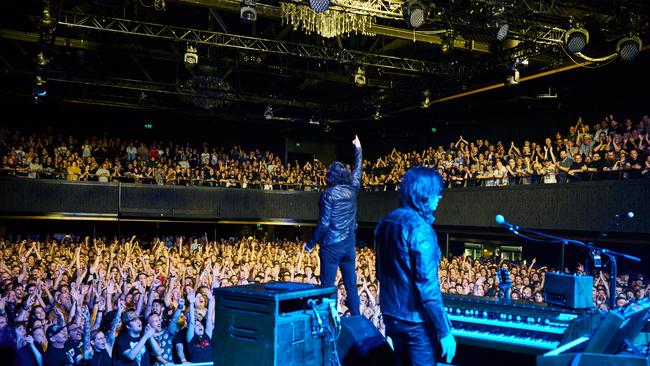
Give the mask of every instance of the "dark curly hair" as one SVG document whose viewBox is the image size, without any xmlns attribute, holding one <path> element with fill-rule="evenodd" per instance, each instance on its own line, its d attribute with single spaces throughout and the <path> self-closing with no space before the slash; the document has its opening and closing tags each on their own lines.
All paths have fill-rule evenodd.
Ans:
<svg viewBox="0 0 650 366">
<path fill-rule="evenodd" d="M 328 170 L 326 177 L 327 184 L 330 186 L 344 185 L 348 185 L 352 184 L 352 174 L 350 170 L 346 165 L 339 161 L 335 161 L 335 162 L 331 164 Z"/>
</svg>

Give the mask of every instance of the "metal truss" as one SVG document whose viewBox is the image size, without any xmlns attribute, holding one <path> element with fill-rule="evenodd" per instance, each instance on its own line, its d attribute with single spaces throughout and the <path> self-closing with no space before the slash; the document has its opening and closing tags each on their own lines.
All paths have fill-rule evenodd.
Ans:
<svg viewBox="0 0 650 366">
<path fill-rule="evenodd" d="M 395 0 L 366 0 L 362 1 L 356 0 L 333 0 L 330 8 L 352 13 L 356 13 L 373 16 L 380 18 L 393 19 L 403 19 L 403 9 L 402 11 L 403 1 Z"/>
<path fill-rule="evenodd" d="M 453 63 L 434 63 L 429 61 L 410 59 L 351 50 L 330 48 L 321 46 L 259 38 L 202 30 L 178 27 L 88 14 L 62 12 L 59 21 L 59 25 L 71 28 L 77 28 L 168 40 L 182 42 L 188 42 L 210 46 L 221 47 L 292 56 L 302 58 L 337 62 L 343 64 L 359 65 L 418 73 L 442 75 L 453 77 L 463 77 L 462 71 Z"/>
<path fill-rule="evenodd" d="M 309 109 L 324 110 L 340 112 L 345 112 L 349 110 L 348 106 L 340 104 L 326 104 L 277 96 L 264 96 L 241 93 L 226 89 L 212 89 L 207 91 L 181 85 L 143 80 L 120 79 L 114 78 L 102 80 L 82 78 L 63 73 L 55 73 L 49 78 L 49 82 L 72 86 L 79 90 L 79 88 L 92 88 L 83 91 L 84 97 L 92 97 L 93 90 L 101 94 L 100 90 L 119 90 L 136 95 L 147 93 L 161 97 L 168 96 L 180 97 L 185 100 L 192 100 L 204 98 L 212 98 L 221 100 L 225 102 L 253 103 Z M 106 100 L 106 94 L 101 96 Z"/>
</svg>

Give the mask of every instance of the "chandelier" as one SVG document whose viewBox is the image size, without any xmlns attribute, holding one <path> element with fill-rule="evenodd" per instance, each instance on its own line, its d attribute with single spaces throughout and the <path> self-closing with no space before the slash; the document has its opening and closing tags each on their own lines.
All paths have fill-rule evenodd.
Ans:
<svg viewBox="0 0 650 366">
<path fill-rule="evenodd" d="M 292 25 L 294 30 L 302 29 L 307 34 L 315 33 L 323 37 L 328 38 L 335 37 L 341 35 L 346 35 L 352 32 L 367 35 L 375 35 L 368 30 L 374 23 L 374 16 L 350 13 L 329 9 L 321 13 L 317 13 L 307 6 L 294 3 L 280 2 L 280 8 L 283 25 Z"/>
</svg>

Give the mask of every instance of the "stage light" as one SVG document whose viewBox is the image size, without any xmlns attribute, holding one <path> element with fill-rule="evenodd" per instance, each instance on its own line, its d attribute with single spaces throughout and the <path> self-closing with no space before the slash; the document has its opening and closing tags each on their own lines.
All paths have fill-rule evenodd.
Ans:
<svg viewBox="0 0 650 366">
<path fill-rule="evenodd" d="M 642 42 L 640 38 L 636 36 L 631 36 L 629 37 L 625 37 L 619 40 L 617 44 L 616 51 L 620 55 L 621 60 L 626 61 L 630 61 L 634 60 L 640 51 L 642 47 Z"/>
<path fill-rule="evenodd" d="M 193 66 L 197 64 L 198 64 L 198 58 L 197 49 L 190 44 L 188 44 L 184 56 L 184 62 L 189 66 Z"/>
<path fill-rule="evenodd" d="M 50 28 L 54 26 L 55 24 L 55 20 L 52 15 L 50 3 L 49 1 L 44 1 L 43 4 L 43 9 L 42 16 L 40 20 L 40 23 L 41 27 L 46 28 Z"/>
<path fill-rule="evenodd" d="M 36 61 L 37 66 L 42 67 L 44 67 L 48 65 L 49 64 L 49 60 L 46 57 L 44 53 L 42 51 L 37 54 Z"/>
<path fill-rule="evenodd" d="M 496 37 L 498 41 L 502 41 L 505 40 L 508 34 L 509 29 L 509 25 L 505 19 L 504 20 L 497 22 L 497 30 Z"/>
<path fill-rule="evenodd" d="M 454 47 L 455 35 L 453 34 L 449 34 L 445 36 L 444 36 L 441 42 L 441 53 L 444 54 L 448 54 L 452 52 Z"/>
<path fill-rule="evenodd" d="M 428 90 L 423 91 L 424 99 L 422 103 L 422 107 L 425 108 L 429 108 L 431 104 L 430 95 L 430 91 Z"/>
<path fill-rule="evenodd" d="M 377 107 L 375 112 L 372 118 L 375 120 L 380 120 L 382 119 L 382 115 L 380 111 L 380 107 Z"/>
<path fill-rule="evenodd" d="M 583 28 L 572 28 L 565 32 L 564 40 L 567 47 L 570 52 L 575 53 L 581 52 L 589 42 L 589 34 L 587 30 Z"/>
<path fill-rule="evenodd" d="M 364 72 L 360 66 L 354 76 L 354 81 L 356 85 L 360 87 L 366 85 L 367 81 L 365 73 L 365 70 Z"/>
<path fill-rule="evenodd" d="M 40 76 L 36 76 L 35 80 L 35 84 L 40 87 L 45 86 L 47 82 L 47 81 Z"/>
<path fill-rule="evenodd" d="M 271 105 L 267 105 L 264 114 L 264 118 L 268 120 L 272 119 L 273 117 L 273 108 Z"/>
<path fill-rule="evenodd" d="M 421 27 L 424 23 L 426 19 L 425 6 L 418 0 L 411 0 L 403 3 L 403 16 L 408 25 L 413 28 L 417 28 Z"/>
<path fill-rule="evenodd" d="M 309 5 L 312 10 L 317 13 L 321 13 L 325 11 L 329 8 L 331 1 L 332 0 L 309 0 Z"/>
<path fill-rule="evenodd" d="M 505 85 L 508 86 L 517 85 L 519 81 L 519 72 L 516 68 L 512 68 L 510 73 L 511 74 L 507 75 Z"/>
<path fill-rule="evenodd" d="M 240 17 L 242 21 L 247 22 L 255 22 L 257 19 L 256 4 L 256 0 L 243 0 L 241 3 L 240 13 Z"/>
</svg>

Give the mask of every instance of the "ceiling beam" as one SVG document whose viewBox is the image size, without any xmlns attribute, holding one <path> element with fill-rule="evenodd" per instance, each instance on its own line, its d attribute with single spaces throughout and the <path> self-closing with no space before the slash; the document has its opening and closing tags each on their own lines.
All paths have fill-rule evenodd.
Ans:
<svg viewBox="0 0 650 366">
<path fill-rule="evenodd" d="M 436 34 L 428 34 L 427 31 L 420 31 L 396 28 L 378 24 L 374 24 L 368 28 L 368 32 L 376 35 L 399 39 L 409 40 L 413 42 L 420 42 L 438 45 L 441 45 L 444 38 Z M 240 1 L 234 0 L 166 0 L 184 5 L 204 7 L 235 13 L 240 13 Z M 460 50 L 484 54 L 491 53 L 489 43 L 466 40 L 457 40 L 454 45 L 455 49 Z M 280 20 L 281 16 L 280 7 L 258 3 L 256 9 L 258 16 L 270 19 Z"/>
<path fill-rule="evenodd" d="M 239 35 L 150 23 L 133 20 L 112 18 L 90 14 L 62 12 L 58 21 L 59 26 L 119 34 L 183 42 L 190 42 L 207 46 L 230 48 L 240 50 L 246 50 L 307 59 L 330 61 L 342 64 L 348 64 L 368 66 L 380 69 L 390 69 L 410 72 L 462 78 L 469 68 L 461 68 L 447 62 L 435 62 L 363 52 L 354 50 L 338 49 L 309 44 L 288 42 L 255 37 L 248 37 Z"/>
</svg>

